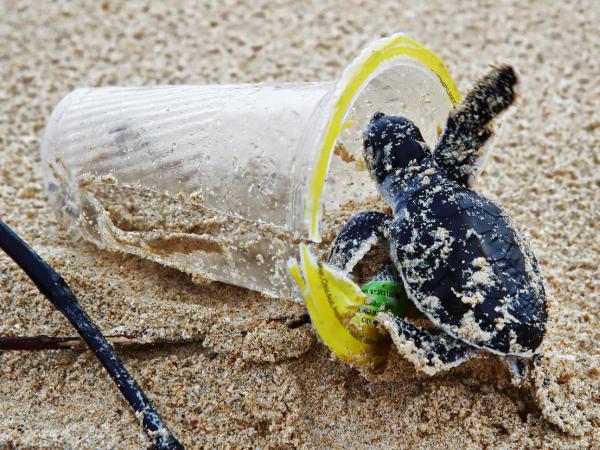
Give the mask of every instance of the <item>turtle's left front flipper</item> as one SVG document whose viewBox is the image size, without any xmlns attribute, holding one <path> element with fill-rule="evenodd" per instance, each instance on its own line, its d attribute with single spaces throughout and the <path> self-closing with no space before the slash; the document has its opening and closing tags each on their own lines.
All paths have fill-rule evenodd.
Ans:
<svg viewBox="0 0 600 450">
<path fill-rule="evenodd" d="M 468 184 L 469 178 L 476 170 L 476 164 L 483 151 L 483 146 L 493 133 L 488 123 L 513 103 L 516 95 L 515 90 L 518 79 L 513 68 L 507 65 L 494 68 L 476 84 L 463 100 L 456 110 L 451 113 L 448 119 L 442 136 L 434 151 L 434 158 L 441 167 L 445 168 L 450 178 L 464 185 Z"/>
<path fill-rule="evenodd" d="M 476 356 L 476 352 L 474 348 L 450 336 L 440 329 L 430 329 L 421 327 L 404 318 L 399 317 L 384 312 L 377 316 L 379 322 L 389 333 L 399 353 L 414 364 L 417 369 L 429 375 L 433 375 L 440 371 L 446 370 L 459 365 L 465 361 Z"/>
<path fill-rule="evenodd" d="M 370 249 L 374 245 L 381 240 L 385 239 L 384 232 L 386 226 L 391 219 L 390 215 L 380 212 L 368 211 L 359 213 L 350 219 L 338 234 L 332 246 L 328 261 L 331 264 L 336 266 L 346 272 L 350 272 L 356 264 Z"/>
</svg>

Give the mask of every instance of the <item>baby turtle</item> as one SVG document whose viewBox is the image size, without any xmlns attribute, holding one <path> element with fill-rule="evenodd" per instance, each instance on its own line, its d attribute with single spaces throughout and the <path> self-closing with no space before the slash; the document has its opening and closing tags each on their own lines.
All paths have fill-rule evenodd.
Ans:
<svg viewBox="0 0 600 450">
<path fill-rule="evenodd" d="M 348 273 L 377 241 L 388 240 L 391 258 L 402 279 L 407 295 L 435 327 L 423 327 L 405 318 L 382 312 L 378 315 L 380 322 L 390 333 L 399 350 L 420 369 L 429 374 L 455 366 L 475 355 L 477 348 L 513 358 L 515 363 L 536 353 L 544 337 L 547 317 L 547 307 L 543 285 L 537 262 L 528 244 L 516 230 L 506 212 L 469 187 L 470 178 L 475 174 L 477 161 L 482 153 L 484 144 L 492 134 L 490 121 L 513 103 L 518 80 L 512 66 L 495 67 L 478 82 L 457 109 L 450 114 L 444 132 L 432 153 L 415 124 L 403 117 L 376 113 L 366 128 L 363 152 L 368 169 L 382 196 L 392 209 L 393 217 L 380 212 L 362 212 L 351 218 L 338 235 L 332 247 L 329 261 Z"/>
</svg>

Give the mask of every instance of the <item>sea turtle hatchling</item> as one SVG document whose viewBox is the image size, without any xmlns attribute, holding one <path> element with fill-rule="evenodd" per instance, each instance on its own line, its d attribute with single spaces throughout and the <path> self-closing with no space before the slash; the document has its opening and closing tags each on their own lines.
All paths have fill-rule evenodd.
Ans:
<svg viewBox="0 0 600 450">
<path fill-rule="evenodd" d="M 476 84 L 456 110 L 450 114 L 444 131 L 433 152 L 428 148 L 418 128 L 407 118 L 376 113 L 365 130 L 363 152 L 367 167 L 383 198 L 393 210 L 393 217 L 381 212 L 362 212 L 352 217 L 339 233 L 332 247 L 328 261 L 348 273 L 377 241 L 388 240 L 391 259 L 399 273 L 408 296 L 434 326 L 423 327 L 408 319 L 383 311 L 376 317 L 390 333 L 398 349 L 421 370 L 430 374 L 455 366 L 476 355 L 478 348 L 511 358 L 513 369 L 518 369 L 522 358 L 529 358 L 536 354 L 545 335 L 547 310 L 544 288 L 536 259 L 526 241 L 516 230 L 507 213 L 468 186 L 484 144 L 492 134 L 489 122 L 514 102 L 517 78 L 511 66 L 495 67 Z"/>
</svg>

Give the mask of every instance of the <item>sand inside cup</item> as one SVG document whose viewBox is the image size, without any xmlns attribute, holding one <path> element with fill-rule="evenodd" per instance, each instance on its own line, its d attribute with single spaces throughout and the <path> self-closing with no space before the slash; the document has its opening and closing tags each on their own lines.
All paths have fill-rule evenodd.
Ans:
<svg viewBox="0 0 600 450">
<path fill-rule="evenodd" d="M 302 242 L 291 233 L 266 223 L 258 223 L 225 215 L 203 206 L 201 194 L 162 194 L 138 185 L 119 185 L 117 180 L 111 176 L 95 177 L 86 173 L 75 180 L 82 197 L 87 197 L 79 224 L 98 246 L 110 248 L 106 243 L 113 241 L 139 255 L 168 266 L 192 273 L 192 279 L 196 282 L 204 283 L 212 281 L 195 271 L 179 255 L 197 254 L 199 258 L 210 258 L 211 253 L 223 257 L 231 264 L 222 268 L 227 272 L 235 271 L 235 261 L 240 259 L 239 252 L 251 253 L 258 265 L 273 270 L 277 277 L 288 278 L 285 262 L 296 255 L 294 245 Z M 352 215 L 364 210 L 388 210 L 375 191 L 367 200 L 349 201 L 332 211 L 325 208 L 322 224 L 323 239 L 321 243 L 313 244 L 314 252 L 326 261 L 331 243 L 342 226 Z M 349 153 L 343 143 L 337 143 L 333 156 L 334 164 L 348 164 L 361 171 L 366 172 L 365 164 L 354 155 Z M 387 261 L 380 250 L 377 265 L 372 254 L 367 264 L 361 264 L 357 270 L 359 281 L 365 281 Z"/>
</svg>

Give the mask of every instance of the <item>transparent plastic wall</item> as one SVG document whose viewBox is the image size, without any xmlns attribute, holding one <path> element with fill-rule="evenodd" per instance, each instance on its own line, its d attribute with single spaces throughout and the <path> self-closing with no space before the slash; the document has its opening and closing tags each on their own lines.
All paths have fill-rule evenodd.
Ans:
<svg viewBox="0 0 600 450">
<path fill-rule="evenodd" d="M 302 298 L 287 268 L 287 261 L 297 256 L 299 242 L 319 242 L 318 230 L 322 217 L 335 218 L 340 209 L 356 208 L 378 195 L 362 163 L 362 130 L 376 111 L 405 115 L 416 122 L 428 142 L 434 142 L 453 102 L 447 88 L 430 64 L 403 52 L 374 65 L 361 80 L 352 78 L 377 49 L 386 49 L 395 37 L 372 44 L 346 71 L 339 82 L 245 85 L 81 88 L 67 95 L 57 106 L 49 121 L 42 146 L 42 160 L 49 197 L 64 224 L 102 248 L 135 254 L 192 274 L 196 280 L 215 280 L 242 286 L 274 297 Z M 355 92 L 347 98 L 354 82 Z M 336 120 L 342 124 L 336 132 Z"/>
</svg>

